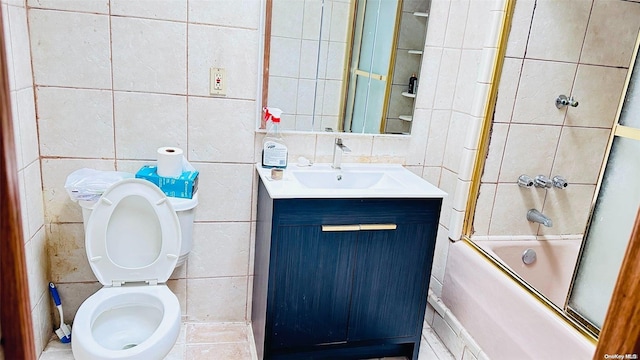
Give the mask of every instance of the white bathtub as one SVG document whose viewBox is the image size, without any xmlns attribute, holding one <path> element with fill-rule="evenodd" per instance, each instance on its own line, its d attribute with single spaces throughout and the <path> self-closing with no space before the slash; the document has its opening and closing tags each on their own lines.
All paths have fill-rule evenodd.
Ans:
<svg viewBox="0 0 640 360">
<path fill-rule="evenodd" d="M 593 343 L 566 323 L 559 317 L 503 273 L 492 263 L 483 257 L 466 242 L 460 241 L 452 244 L 449 249 L 442 294 L 442 299 L 444 303 L 490 358 L 495 360 L 506 359 L 547 359 L 580 360 L 592 359 L 596 347 Z"/>
<path fill-rule="evenodd" d="M 564 307 L 565 302 L 572 278 L 580 247 L 581 239 L 574 239 L 570 240 L 552 240 L 532 241 L 526 240 L 504 241 L 477 241 L 476 244 L 485 250 L 493 257 L 511 269 L 560 308 Z M 537 255 L 536 262 L 526 266 L 522 259 L 522 253 L 528 249 L 532 249 Z"/>
</svg>

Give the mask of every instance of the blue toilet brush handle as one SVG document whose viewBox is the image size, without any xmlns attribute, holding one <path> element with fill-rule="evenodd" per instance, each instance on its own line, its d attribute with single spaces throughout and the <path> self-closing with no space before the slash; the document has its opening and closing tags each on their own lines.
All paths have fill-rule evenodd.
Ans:
<svg viewBox="0 0 640 360">
<path fill-rule="evenodd" d="M 61 301 L 56 287 L 54 283 L 50 281 L 49 285 L 49 289 L 52 296 L 55 304 L 56 306 L 60 306 L 61 305 Z"/>
</svg>

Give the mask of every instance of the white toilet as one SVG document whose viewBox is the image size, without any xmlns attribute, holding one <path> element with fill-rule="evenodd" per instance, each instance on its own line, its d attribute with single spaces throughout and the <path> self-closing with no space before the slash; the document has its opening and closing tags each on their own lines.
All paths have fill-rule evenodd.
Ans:
<svg viewBox="0 0 640 360">
<path fill-rule="evenodd" d="M 165 284 L 179 260 L 183 262 L 190 250 L 192 225 L 197 198 L 189 199 L 179 199 L 167 198 L 159 188 L 147 180 L 135 179 L 125 179 L 111 186 L 97 202 L 81 202 L 85 224 L 85 246 L 90 265 L 97 278 L 105 286 L 82 303 L 75 316 L 72 329 L 72 349 L 74 358 L 79 360 L 124 359 L 163 359 L 174 345 L 180 330 L 180 306 L 177 298 Z M 180 246 L 187 240 L 190 248 L 184 251 Z M 177 211 L 172 204 L 176 200 L 182 210 Z"/>
</svg>

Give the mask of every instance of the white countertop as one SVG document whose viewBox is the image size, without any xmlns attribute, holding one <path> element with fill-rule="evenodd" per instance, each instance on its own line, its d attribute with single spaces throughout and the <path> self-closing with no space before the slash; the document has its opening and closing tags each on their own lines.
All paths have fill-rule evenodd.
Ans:
<svg viewBox="0 0 640 360">
<path fill-rule="evenodd" d="M 331 164 L 324 163 L 307 166 L 299 166 L 291 163 L 284 171 L 282 180 L 272 180 L 271 175 L 271 169 L 262 167 L 258 162 L 255 167 L 271 198 L 277 199 L 298 198 L 442 198 L 448 196 L 445 192 L 398 164 L 388 164 L 348 163 L 342 164 L 342 170 L 331 169 Z M 314 188 L 306 186 L 295 176 L 293 172 L 308 172 L 312 174 L 336 176 L 355 176 L 364 172 L 373 173 L 383 172 L 386 180 L 367 188 L 339 188 L 329 186 L 325 188 Z"/>
</svg>

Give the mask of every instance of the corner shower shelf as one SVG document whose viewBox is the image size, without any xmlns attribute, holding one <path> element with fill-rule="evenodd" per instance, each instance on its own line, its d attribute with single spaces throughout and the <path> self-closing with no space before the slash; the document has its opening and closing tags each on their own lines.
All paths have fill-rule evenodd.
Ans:
<svg viewBox="0 0 640 360">
<path fill-rule="evenodd" d="M 428 17 L 429 14 L 425 12 L 414 12 L 413 15 L 419 17 Z"/>
<path fill-rule="evenodd" d="M 415 98 L 416 96 L 416 95 L 414 92 L 413 94 L 408 92 L 402 92 L 402 96 L 404 96 L 410 98 Z"/>
<path fill-rule="evenodd" d="M 412 120 L 412 115 L 399 115 L 399 119 L 405 121 L 411 122 Z"/>
<path fill-rule="evenodd" d="M 409 55 L 410 54 L 421 55 L 423 54 L 423 51 L 421 50 L 408 50 Z"/>
</svg>

